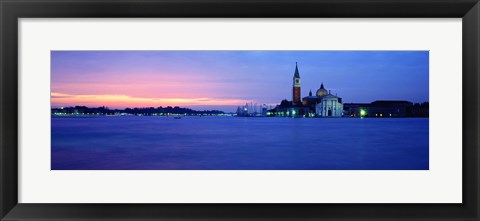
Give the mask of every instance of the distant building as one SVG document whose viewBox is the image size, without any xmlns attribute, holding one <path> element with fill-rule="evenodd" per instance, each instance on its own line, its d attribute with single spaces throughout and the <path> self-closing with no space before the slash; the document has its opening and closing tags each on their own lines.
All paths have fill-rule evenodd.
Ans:
<svg viewBox="0 0 480 221">
<path fill-rule="evenodd" d="M 384 116 L 393 117 L 407 117 L 409 113 L 408 114 L 408 109 L 413 105 L 411 102 L 405 101 L 393 101 L 379 100 L 371 103 L 368 109 L 368 110 L 367 114 L 371 115 L 373 117 L 380 117 Z"/>
<path fill-rule="evenodd" d="M 266 114 L 262 109 L 262 116 L 299 117 L 380 117 L 429 117 L 429 107 L 428 102 L 420 104 L 416 104 L 406 101 L 382 100 L 378 100 L 371 103 L 343 103 L 341 98 L 336 95 L 333 95 L 330 91 L 326 89 L 322 82 L 319 88 L 314 95 L 311 90 L 308 95 L 300 100 L 301 94 L 301 86 L 300 75 L 297 62 L 293 77 L 292 94 L 292 101 L 282 100 L 280 104 L 273 109 L 269 109 Z M 246 107 L 241 107 L 237 112 L 239 116 L 251 116 Z"/>
<path fill-rule="evenodd" d="M 267 116 L 268 110 L 267 104 L 259 105 L 251 103 L 247 103 L 243 106 L 238 106 L 236 112 L 236 116 L 245 117 L 258 117 L 262 116 L 263 117 Z"/>
<path fill-rule="evenodd" d="M 316 112 L 317 116 L 322 117 L 342 117 L 344 109 L 343 108 L 343 104 L 341 103 L 341 99 L 331 94 L 328 94 L 321 97 L 321 101 L 316 106 Z"/>
<path fill-rule="evenodd" d="M 303 97 L 300 103 L 301 91 L 301 87 L 300 76 L 297 62 L 293 78 L 292 97 L 292 101 L 283 100 L 274 110 L 271 110 L 271 113 L 275 116 L 300 117 L 339 117 L 343 116 L 343 108 L 342 99 L 338 97 L 333 95 L 328 91 L 327 91 L 322 83 L 320 87 L 317 91 L 315 95 L 312 95 L 312 91 L 309 92 L 309 96 Z"/>
<path fill-rule="evenodd" d="M 300 104 L 301 90 L 300 81 L 300 77 L 298 69 L 298 66 L 296 62 L 296 65 L 293 79 L 292 98 L 292 103 L 295 104 Z"/>
<path fill-rule="evenodd" d="M 348 103 L 344 104 L 344 111 L 346 116 L 355 117 L 429 117 L 428 108 L 428 103 L 418 104 L 414 104 L 411 102 L 406 101 L 384 100 L 378 100 L 371 103 Z"/>
<path fill-rule="evenodd" d="M 370 104 L 368 103 L 345 103 L 344 106 L 344 116 L 355 117 L 362 117 L 362 114 L 365 115 L 368 108 Z"/>
</svg>

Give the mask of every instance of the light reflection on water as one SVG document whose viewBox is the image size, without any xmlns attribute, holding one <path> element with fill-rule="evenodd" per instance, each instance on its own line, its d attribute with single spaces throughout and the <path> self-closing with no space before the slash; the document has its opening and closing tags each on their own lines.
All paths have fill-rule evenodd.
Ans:
<svg viewBox="0 0 480 221">
<path fill-rule="evenodd" d="M 428 119 L 422 118 L 361 119 L 357 118 L 248 118 L 226 117 L 184 117 L 180 120 L 169 117 L 147 117 L 124 116 L 118 117 L 68 118 L 52 118 L 52 170 L 216 170 L 413 170 L 428 170 L 429 158 Z"/>
</svg>

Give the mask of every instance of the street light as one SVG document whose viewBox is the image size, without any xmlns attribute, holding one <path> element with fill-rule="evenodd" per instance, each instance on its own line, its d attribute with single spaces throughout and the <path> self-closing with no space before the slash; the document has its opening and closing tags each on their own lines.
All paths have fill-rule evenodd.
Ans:
<svg viewBox="0 0 480 221">
<path fill-rule="evenodd" d="M 367 112 L 363 109 L 361 109 L 360 112 L 360 116 L 363 117 L 367 115 Z"/>
</svg>

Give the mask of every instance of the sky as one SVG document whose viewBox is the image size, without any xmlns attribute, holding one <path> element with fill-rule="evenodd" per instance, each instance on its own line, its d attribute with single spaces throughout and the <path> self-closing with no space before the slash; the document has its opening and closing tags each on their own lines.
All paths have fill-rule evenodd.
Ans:
<svg viewBox="0 0 480 221">
<path fill-rule="evenodd" d="M 310 89 L 314 95 L 322 83 L 333 94 L 341 97 L 344 103 L 368 103 L 378 100 L 404 100 L 417 103 L 429 101 L 429 51 L 424 51 L 51 51 L 51 93 L 52 107 L 74 106 L 78 105 L 92 107 L 106 106 L 110 108 L 177 106 L 191 108 L 197 110 L 220 110 L 233 113 L 240 104 L 251 103 L 264 104 L 274 106 L 284 99 L 292 100 L 292 87 L 295 65 L 297 61 L 301 80 L 301 97 L 308 96 Z"/>
</svg>

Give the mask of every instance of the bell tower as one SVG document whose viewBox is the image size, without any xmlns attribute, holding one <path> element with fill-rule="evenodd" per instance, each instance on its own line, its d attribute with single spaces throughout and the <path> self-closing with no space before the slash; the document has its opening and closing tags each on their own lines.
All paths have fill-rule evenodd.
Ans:
<svg viewBox="0 0 480 221">
<path fill-rule="evenodd" d="M 292 101 L 295 105 L 296 104 L 300 103 L 301 95 L 300 78 L 299 72 L 298 69 L 298 65 L 296 61 L 296 66 L 294 75 L 293 80 L 293 86 Z"/>
</svg>

